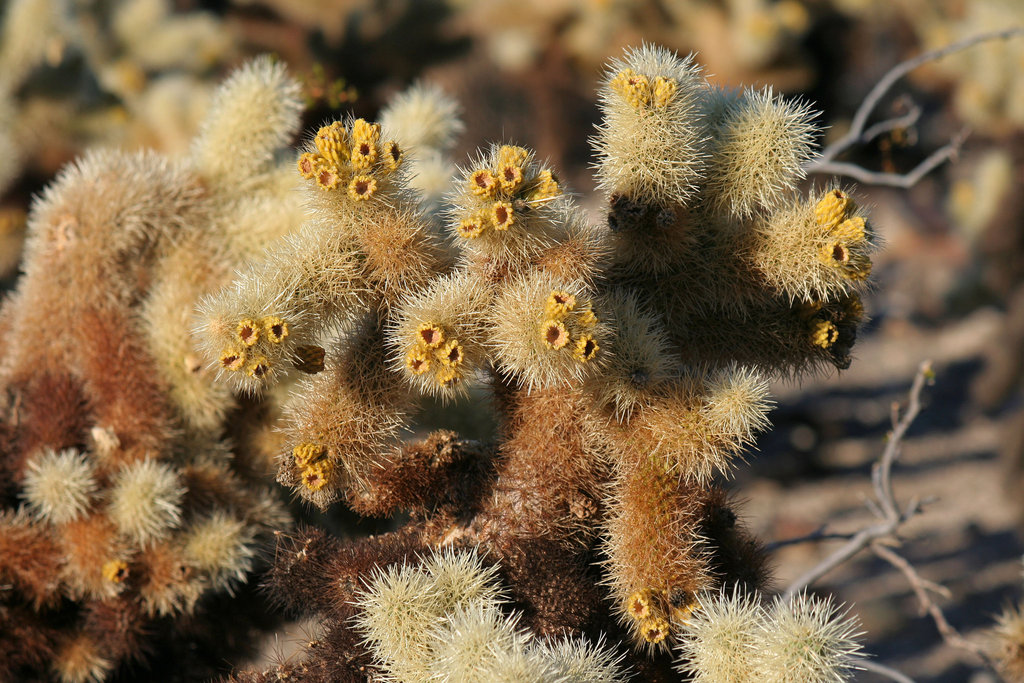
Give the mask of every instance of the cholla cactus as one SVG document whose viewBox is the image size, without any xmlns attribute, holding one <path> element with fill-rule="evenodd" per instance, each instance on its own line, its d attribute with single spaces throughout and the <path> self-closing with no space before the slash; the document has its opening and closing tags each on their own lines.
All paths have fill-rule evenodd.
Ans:
<svg viewBox="0 0 1024 683">
<path fill-rule="evenodd" d="M 224 281 L 233 263 L 249 255 L 254 231 L 260 242 L 288 229 L 295 216 L 290 162 L 283 174 L 272 160 L 277 147 L 293 135 L 299 122 L 298 88 L 281 67 L 263 58 L 242 69 L 223 86 L 190 158 L 172 161 L 152 153 L 95 152 L 67 169 L 36 203 L 30 215 L 24 277 L 2 310 L 6 340 L 0 378 L 3 389 L 2 506 L 0 510 L 0 577 L 9 587 L 0 600 L 1 679 L 48 678 L 68 683 L 103 680 L 150 648 L 151 638 L 172 642 L 181 623 L 200 624 L 199 601 L 234 591 L 256 565 L 259 545 L 290 521 L 277 495 L 259 479 L 266 466 L 259 451 L 230 445 L 227 430 L 242 444 L 248 430 L 227 420 L 235 402 L 201 365 L 190 332 L 198 296 Z M 243 108 L 261 102 L 261 130 L 248 123 L 246 136 L 237 135 Z"/>
<path fill-rule="evenodd" d="M 759 589 L 767 579 L 763 554 L 742 528 L 715 477 L 729 474 L 757 432 L 766 427 L 768 377 L 845 366 L 863 313 L 859 297 L 869 272 L 874 235 L 864 215 L 840 187 L 803 197 L 796 189 L 814 130 L 809 109 L 762 92 L 725 93 L 706 84 L 692 61 L 648 45 L 613 63 L 602 84 L 604 119 L 595 138 L 600 182 L 608 198 L 607 226 L 589 226 L 554 170 L 538 162 L 530 150 L 511 144 L 491 145 L 456 174 L 443 211 L 421 212 L 402 172 L 381 165 L 393 149 L 374 125 L 360 120 L 324 126 L 297 165 L 306 182 L 308 217 L 300 235 L 327 234 L 331 262 L 286 240 L 262 257 L 285 287 L 261 288 L 263 265 L 252 266 L 201 310 L 209 363 L 225 365 L 218 351 L 247 322 L 268 314 L 289 320 L 289 337 L 325 349 L 323 371 L 298 380 L 287 403 L 278 479 L 321 508 L 339 499 L 363 515 L 412 514 L 400 530 L 346 545 L 309 530 L 283 540 L 269 586 L 296 610 L 322 614 L 331 646 L 311 648 L 303 659 L 244 679 L 327 671 L 335 679 L 360 680 L 360 668 L 374 662 L 396 680 L 424 680 L 436 674 L 431 656 L 460 672 L 478 632 L 494 642 L 516 641 L 493 609 L 464 610 L 453 617 L 464 643 L 436 643 L 429 570 L 412 569 L 420 555 L 437 546 L 476 548 L 481 562 L 497 567 L 522 628 L 550 640 L 585 635 L 632 642 L 628 663 L 649 680 L 673 679 L 671 652 L 704 593 L 724 588 Z M 492 447 L 439 431 L 418 442 L 400 438 L 420 395 L 457 399 L 475 386 L 489 388 L 500 422 L 500 441 Z M 242 382 L 251 391 L 266 391 L 296 375 L 294 359 Z M 374 280 L 374 262 L 389 248 L 409 274 Z M 840 644 L 821 670 L 843 671 L 849 634 L 837 626 Z M 824 630 L 839 623 L 827 606 L 809 608 Z M 388 134 L 401 141 L 423 138 L 394 128 L 401 119 L 391 117 Z M 363 173 L 374 180 L 369 197 L 351 185 Z M 378 572 L 368 593 L 355 577 Z M 449 258 L 433 240 L 446 230 Z M 481 667 L 493 649 L 469 657 Z M 761 648 L 783 657 L 786 643 Z"/>
<path fill-rule="evenodd" d="M 295 128 L 297 90 L 279 68 L 261 61 L 227 81 L 186 163 L 150 156 L 98 156 L 66 175 L 36 208 L 26 279 L 4 311 L 9 349 L 2 379 L 18 400 L 8 407 L 11 450 L 3 465 L 25 486 L 26 507 L 2 518 L 14 538 L 31 537 L 43 524 L 57 527 L 0 566 L 40 610 L 59 593 L 83 601 L 119 598 L 123 608 L 173 615 L 195 604 L 197 586 L 173 571 L 181 557 L 210 588 L 230 588 L 254 562 L 252 543 L 277 511 L 271 499 L 246 493 L 243 477 L 227 464 L 226 431 L 253 473 L 262 454 L 273 454 L 279 482 L 321 509 L 340 501 L 364 516 L 409 515 L 396 530 L 347 543 L 312 528 L 281 534 L 267 586 L 288 609 L 322 616 L 325 631 L 300 658 L 237 679 L 364 680 L 371 669 L 396 679 L 620 680 L 617 657 L 645 680 L 675 680 L 671 650 L 707 591 L 762 588 L 767 578 L 763 553 L 741 526 L 717 478 L 728 474 L 766 422 L 768 377 L 845 366 L 863 312 L 858 299 L 870 269 L 873 231 L 847 194 L 837 187 L 804 198 L 795 189 L 813 130 L 806 109 L 762 93 L 729 94 L 707 85 L 692 61 L 648 45 L 612 64 L 602 84 L 597 172 L 608 201 L 607 225 L 591 226 L 554 170 L 516 144 L 492 144 L 456 172 L 441 210 L 409 178 L 407 161 L 442 145 L 459 125 L 440 96 L 413 98 L 437 116 L 390 116 L 386 127 L 358 118 L 324 124 L 294 160 L 278 165 L 274 151 Z M 455 401 L 471 391 L 489 392 L 501 435 L 494 444 L 462 440 L 447 430 L 407 439 L 421 395 Z M 40 629 L 62 651 L 57 669 L 66 681 L 101 677 L 127 655 L 75 627 L 59 639 Z M 77 483 L 41 494 L 62 472 L 73 472 Z M 61 326 L 42 348 L 28 331 L 49 330 Z M 137 594 L 130 578 L 145 566 Z"/>
</svg>

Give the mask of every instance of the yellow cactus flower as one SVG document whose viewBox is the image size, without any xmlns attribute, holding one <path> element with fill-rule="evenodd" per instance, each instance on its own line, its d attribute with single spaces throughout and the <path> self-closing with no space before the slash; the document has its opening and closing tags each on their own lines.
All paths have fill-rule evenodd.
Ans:
<svg viewBox="0 0 1024 683">
<path fill-rule="evenodd" d="M 372 123 L 367 122 L 365 119 L 359 118 L 354 121 L 352 127 L 351 137 L 354 143 L 360 143 L 365 142 L 370 144 L 376 146 L 380 139 L 381 132 L 381 128 L 380 124 Z"/>
<path fill-rule="evenodd" d="M 499 148 L 497 156 L 497 163 L 499 167 L 512 166 L 520 167 L 524 166 L 529 158 L 529 151 L 522 147 L 509 145 L 504 145 Z"/>
<path fill-rule="evenodd" d="M 277 316 L 268 316 L 261 320 L 262 326 L 269 340 L 273 343 L 282 343 L 289 333 L 289 329 L 287 323 Z"/>
<path fill-rule="evenodd" d="M 129 570 L 127 563 L 121 560 L 112 560 L 105 563 L 102 568 L 101 572 L 104 578 L 114 583 L 122 583 L 128 578 Z"/>
<path fill-rule="evenodd" d="M 497 175 L 501 191 L 507 194 L 512 194 L 519 188 L 523 181 L 523 168 L 513 165 L 505 165 L 498 168 Z"/>
<path fill-rule="evenodd" d="M 590 361 L 596 354 L 600 347 L 592 336 L 584 334 L 580 336 L 576 344 L 574 351 L 574 357 L 578 362 L 585 363 Z"/>
<path fill-rule="evenodd" d="M 457 367 L 452 365 L 441 367 L 435 376 L 437 383 L 441 386 L 449 386 L 458 382 L 461 377 L 460 373 Z"/>
<path fill-rule="evenodd" d="M 365 201 L 371 198 L 376 193 L 378 186 L 376 179 L 368 175 L 358 175 L 353 177 L 348 186 L 348 193 L 351 198 L 357 201 Z"/>
<path fill-rule="evenodd" d="M 336 168 L 344 165 L 348 160 L 348 153 L 349 143 L 347 133 L 341 121 L 335 121 L 329 125 L 321 127 L 317 132 L 314 143 L 321 157 Z"/>
<path fill-rule="evenodd" d="M 351 152 L 351 163 L 354 168 L 363 170 L 371 168 L 376 161 L 378 156 L 377 146 L 372 143 L 363 141 L 364 142 L 356 142 L 353 146 Z"/>
<path fill-rule="evenodd" d="M 570 293 L 562 291 L 552 291 L 549 296 L 545 304 L 545 314 L 550 318 L 560 319 L 567 313 L 574 310 L 577 302 L 575 296 Z"/>
<path fill-rule="evenodd" d="M 598 319 L 591 309 L 587 308 L 579 313 L 577 320 L 578 324 L 585 327 L 591 327 L 597 323 Z"/>
<path fill-rule="evenodd" d="M 549 170 L 545 169 L 540 172 L 535 180 L 536 186 L 530 194 L 528 198 L 532 201 L 541 201 L 553 198 L 561 194 L 561 189 L 555 175 Z"/>
<path fill-rule="evenodd" d="M 639 621 L 650 618 L 652 614 L 651 603 L 651 592 L 646 588 L 636 592 L 627 599 L 626 604 L 626 613 L 631 617 Z"/>
<path fill-rule="evenodd" d="M 238 371 L 245 365 L 246 359 L 246 354 L 244 350 L 239 350 L 229 349 L 222 352 L 219 358 L 220 365 L 224 368 L 231 371 Z"/>
<path fill-rule="evenodd" d="M 294 447 L 292 453 L 295 464 L 299 467 L 305 468 L 322 459 L 327 453 L 326 448 L 319 444 L 306 442 L 298 444 Z"/>
<path fill-rule="evenodd" d="M 498 201 L 491 207 L 491 219 L 494 229 L 500 231 L 507 231 L 515 222 L 515 213 L 511 203 Z"/>
<path fill-rule="evenodd" d="M 404 153 L 396 142 L 392 140 L 385 143 L 383 151 L 383 160 L 385 168 L 390 171 L 396 171 L 400 166 L 404 157 Z"/>
<path fill-rule="evenodd" d="M 831 236 L 836 239 L 843 240 L 850 242 L 860 242 L 865 240 L 866 236 L 866 220 L 862 217 L 853 217 L 842 221 L 832 230 Z"/>
<path fill-rule="evenodd" d="M 830 348 L 838 338 L 838 329 L 835 324 L 829 321 L 821 320 L 813 320 L 810 326 L 810 340 L 813 345 L 826 349 Z"/>
<path fill-rule="evenodd" d="M 469 180 L 470 189 L 475 194 L 483 197 L 490 198 L 494 197 L 499 187 L 498 181 L 489 169 L 479 169 L 471 174 Z"/>
<path fill-rule="evenodd" d="M 556 350 L 564 348 L 569 342 L 570 336 L 564 324 L 551 318 L 543 323 L 540 331 L 541 337 L 547 347 Z"/>
<path fill-rule="evenodd" d="M 436 352 L 436 356 L 441 362 L 445 366 L 455 367 L 461 364 L 464 358 L 464 352 L 463 347 L 459 344 L 458 340 L 452 339 Z"/>
<path fill-rule="evenodd" d="M 310 152 L 301 154 L 297 161 L 297 167 L 300 174 L 303 178 L 308 180 L 314 178 L 323 163 L 322 159 L 317 155 Z"/>
<path fill-rule="evenodd" d="M 442 328 L 437 324 L 430 322 L 426 322 L 419 325 L 417 329 L 417 336 L 422 343 L 428 348 L 432 349 L 440 347 L 445 341 L 445 336 Z"/>
<path fill-rule="evenodd" d="M 663 618 L 657 617 L 655 618 L 649 618 L 641 622 L 641 632 L 644 638 L 648 643 L 657 644 L 665 640 L 669 633 L 669 623 Z"/>
<path fill-rule="evenodd" d="M 668 106 L 675 94 L 677 89 L 676 80 L 658 76 L 655 80 L 653 91 L 653 102 L 656 108 L 664 108 Z"/>
<path fill-rule="evenodd" d="M 268 359 L 264 356 L 260 355 L 251 360 L 249 364 L 246 367 L 246 373 L 250 376 L 258 379 L 264 377 L 270 368 Z"/>
<path fill-rule="evenodd" d="M 617 74 L 610 83 L 612 89 L 618 93 L 633 107 L 638 109 L 651 103 L 652 96 L 650 83 L 648 78 L 642 74 L 638 74 L 631 69 L 625 69 Z"/>
<path fill-rule="evenodd" d="M 487 221 L 482 219 L 482 217 L 479 213 L 476 217 L 464 219 L 460 222 L 457 228 L 457 233 L 462 237 L 468 239 L 473 239 L 479 237 L 484 231 L 487 226 Z"/>
<path fill-rule="evenodd" d="M 304 486 L 313 491 L 318 491 L 326 486 L 335 467 L 327 460 L 321 460 L 303 468 L 301 475 L 301 480 Z"/>
<path fill-rule="evenodd" d="M 840 267 L 848 263 L 851 257 L 851 252 L 848 244 L 842 240 L 830 240 L 819 250 L 819 260 L 828 265 L 835 267 Z"/>
<path fill-rule="evenodd" d="M 422 346 L 418 345 L 408 352 L 406 356 L 406 368 L 415 375 L 421 375 L 425 373 L 430 369 L 431 363 L 431 359 L 428 350 Z"/>
<path fill-rule="evenodd" d="M 335 189 L 341 182 L 341 176 L 339 172 L 336 168 L 322 165 L 317 169 L 316 176 L 317 185 L 323 190 L 328 191 Z"/>
<path fill-rule="evenodd" d="M 236 328 L 236 336 L 243 344 L 250 347 L 256 344 L 259 338 L 261 326 L 251 319 L 243 319 L 238 324 Z"/>
</svg>

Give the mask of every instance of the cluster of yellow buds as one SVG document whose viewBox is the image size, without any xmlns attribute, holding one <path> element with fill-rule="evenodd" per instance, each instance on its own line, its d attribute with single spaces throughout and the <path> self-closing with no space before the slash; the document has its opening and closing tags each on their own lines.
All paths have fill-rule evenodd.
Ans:
<svg viewBox="0 0 1024 683">
<path fill-rule="evenodd" d="M 816 346 L 827 349 L 833 345 L 839 338 L 839 330 L 833 321 L 814 318 L 809 323 L 809 334 L 811 343 Z"/>
<path fill-rule="evenodd" d="M 648 107 L 662 109 L 666 108 L 676 94 L 677 84 L 674 79 L 658 76 L 652 81 L 645 75 L 636 73 L 633 69 L 627 68 L 617 73 L 610 83 L 611 88 L 625 99 L 629 105 L 637 109 Z"/>
<path fill-rule="evenodd" d="M 559 196 L 562 192 L 556 177 L 549 169 L 532 171 L 530 161 L 530 153 L 522 147 L 503 145 L 497 152 L 495 166 L 474 169 L 467 180 L 470 193 L 490 203 L 460 221 L 457 230 L 459 235 L 467 239 L 477 238 L 490 228 L 500 232 L 506 231 L 516 224 L 518 213 L 525 210 L 530 202 L 543 201 Z"/>
<path fill-rule="evenodd" d="M 240 371 L 244 369 L 250 376 L 257 378 L 263 377 L 270 370 L 270 363 L 265 353 L 260 353 L 260 347 L 266 344 L 281 344 L 289 335 L 288 323 L 276 316 L 266 316 L 258 320 L 246 318 L 239 321 L 235 330 L 235 344 L 222 352 L 219 358 L 221 367 L 230 371 Z"/>
<path fill-rule="evenodd" d="M 842 328 L 853 329 L 863 320 L 864 310 L 862 302 L 858 294 L 851 293 L 839 302 L 826 307 L 820 302 L 807 303 L 800 306 L 798 311 L 807 331 L 808 339 L 812 345 L 825 349 L 830 349 L 840 340 Z"/>
<path fill-rule="evenodd" d="M 379 179 L 399 168 L 403 159 L 403 153 L 397 143 L 391 140 L 382 142 L 380 125 L 369 123 L 363 119 L 355 119 L 349 131 L 339 120 L 320 128 L 314 140 L 317 151 L 304 153 L 299 158 L 297 164 L 299 172 L 304 178 L 314 180 L 322 190 L 331 191 L 343 186 L 347 188 L 348 195 L 355 201 L 366 201 L 376 194 L 380 186 Z"/>
<path fill-rule="evenodd" d="M 323 446 L 312 443 L 301 443 L 293 448 L 293 457 L 296 467 L 301 470 L 300 480 L 305 487 L 313 491 L 318 491 L 326 486 L 334 469 L 333 465 L 326 457 L 328 452 Z"/>
<path fill-rule="evenodd" d="M 844 277 L 851 280 L 865 280 L 871 272 L 871 262 L 867 255 L 861 252 L 861 248 L 868 246 L 865 218 L 851 215 L 856 208 L 851 198 L 840 190 L 835 189 L 826 193 L 816 204 L 814 214 L 816 223 L 826 238 L 819 251 L 819 259 L 825 264 L 840 269 Z"/>
<path fill-rule="evenodd" d="M 431 322 L 420 324 L 417 330 L 417 342 L 406 354 L 406 367 L 413 374 L 418 376 L 433 371 L 434 378 L 438 385 L 446 387 L 457 383 L 462 377 L 462 366 L 465 359 L 464 349 L 457 339 L 449 338 L 441 326 Z"/>
<path fill-rule="evenodd" d="M 541 324 L 540 334 L 546 346 L 553 350 L 571 348 L 575 359 L 583 364 L 589 361 L 597 354 L 599 347 L 593 335 L 588 332 L 597 324 L 598 319 L 592 310 L 589 303 L 579 307 L 575 295 L 562 291 L 552 291 L 545 304 L 545 321 Z"/>
<path fill-rule="evenodd" d="M 634 593 L 627 599 L 625 607 L 626 614 L 634 620 L 641 636 L 644 640 L 652 645 L 656 645 L 665 640 L 669 634 L 669 622 L 662 613 L 653 591 L 649 589 L 643 589 Z"/>
</svg>

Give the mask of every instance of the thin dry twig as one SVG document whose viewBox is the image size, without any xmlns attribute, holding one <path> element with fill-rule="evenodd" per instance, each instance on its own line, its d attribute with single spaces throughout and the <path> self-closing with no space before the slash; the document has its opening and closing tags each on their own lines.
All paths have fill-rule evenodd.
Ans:
<svg viewBox="0 0 1024 683">
<path fill-rule="evenodd" d="M 795 580 L 786 590 L 783 596 L 787 601 L 866 548 L 900 571 L 908 581 L 917 598 L 923 613 L 931 617 L 946 644 L 975 655 L 993 672 L 997 671 L 995 664 L 983 647 L 966 639 L 946 618 L 941 609 L 931 597 L 930 592 L 946 598 L 952 597 L 950 591 L 939 584 L 923 579 L 910 562 L 892 549 L 900 545 L 898 534 L 901 527 L 921 510 L 921 502 L 916 498 L 901 506 L 896 497 L 892 480 L 892 468 L 899 459 L 906 434 L 922 408 L 921 395 L 923 388 L 933 377 L 930 360 L 920 365 L 910 390 L 906 409 L 901 413 L 899 404 L 894 402 L 891 409 L 893 426 L 882 454 L 872 468 L 873 499 L 865 500 L 867 507 L 881 520 L 851 535 L 850 539 L 822 561 Z M 856 665 L 902 683 L 912 680 L 895 670 L 864 660 L 859 660 Z M 817 540 L 813 533 L 804 540 Z"/>
<path fill-rule="evenodd" d="M 968 129 L 964 128 L 945 145 L 936 150 L 909 172 L 903 174 L 888 172 L 872 171 L 853 163 L 836 161 L 824 162 L 812 169 L 808 170 L 809 173 L 820 173 L 850 177 L 861 183 L 894 187 L 902 189 L 909 189 L 915 185 L 927 174 L 945 162 L 955 158 L 968 134 Z"/>
<path fill-rule="evenodd" d="M 901 418 L 897 416 L 882 455 L 872 469 L 874 497 L 869 506 L 881 517 L 880 521 L 860 530 L 829 556 L 792 582 L 783 595 L 787 602 L 800 592 L 860 552 L 879 539 L 895 538 L 896 532 L 908 520 L 920 511 L 920 502 L 913 498 L 902 510 L 896 499 L 892 488 L 891 471 L 900 454 L 904 436 L 921 409 L 920 395 L 925 385 L 932 377 L 931 362 L 926 360 L 919 368 L 910 391 L 907 409 Z"/>
<path fill-rule="evenodd" d="M 897 81 L 911 71 L 924 64 L 988 41 L 1009 39 L 1024 34 L 1024 27 L 1019 26 L 1006 29 L 974 35 L 941 48 L 928 51 L 898 64 L 884 74 L 864 99 L 854 115 L 849 131 L 841 138 L 824 148 L 819 156 L 805 164 L 803 170 L 808 174 L 816 173 L 851 177 L 863 183 L 896 187 L 905 189 L 913 186 L 925 175 L 946 161 L 955 157 L 967 136 L 967 129 L 963 129 L 945 145 L 931 154 L 910 171 L 904 174 L 871 171 L 853 163 L 834 161 L 838 156 L 854 146 L 866 144 L 884 133 L 914 125 L 920 117 L 920 108 L 914 106 L 905 114 L 885 120 L 868 127 L 867 121 L 881 100 Z"/>
<path fill-rule="evenodd" d="M 857 659 L 855 663 L 858 668 L 878 674 L 898 683 L 915 683 L 913 680 L 901 672 L 892 668 L 870 660 L 862 659 Z"/>
<path fill-rule="evenodd" d="M 877 543 L 872 545 L 872 551 L 879 557 L 887 561 L 904 575 L 915 594 L 920 605 L 922 613 L 931 617 L 943 639 L 950 646 L 971 652 L 984 661 L 990 669 L 995 670 L 997 665 L 990 657 L 984 647 L 967 639 L 954 627 L 949 623 L 941 609 L 931 598 L 929 591 L 938 593 L 946 597 L 950 596 L 949 590 L 921 577 L 911 563 L 888 547 Z"/>
</svg>

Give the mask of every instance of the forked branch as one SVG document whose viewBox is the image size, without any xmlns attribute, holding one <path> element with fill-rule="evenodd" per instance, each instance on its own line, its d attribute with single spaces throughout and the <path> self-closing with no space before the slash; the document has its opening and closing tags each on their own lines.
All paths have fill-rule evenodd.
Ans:
<svg viewBox="0 0 1024 683">
<path fill-rule="evenodd" d="M 988 41 L 1009 39 L 1024 34 L 1024 27 L 1018 26 L 1002 30 L 974 35 L 941 48 L 930 50 L 896 65 L 883 76 L 862 101 L 853 118 L 849 131 L 838 140 L 824 148 L 819 156 L 804 165 L 803 170 L 808 174 L 824 174 L 851 177 L 862 183 L 907 189 L 919 182 L 922 177 L 956 155 L 968 135 L 968 129 L 962 129 L 945 145 L 935 151 L 907 173 L 898 173 L 871 171 L 853 163 L 836 161 L 837 157 L 853 147 L 866 144 L 890 131 L 909 127 L 917 122 L 921 113 L 920 107 L 912 106 L 907 113 L 867 126 L 869 118 L 882 99 L 899 79 L 922 65 Z"/>
</svg>

